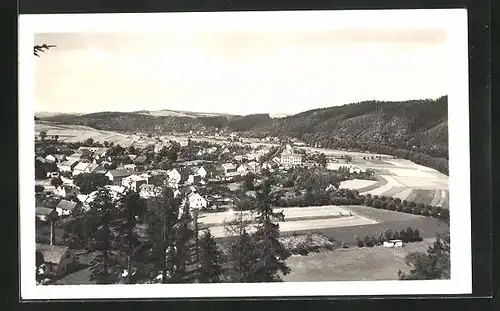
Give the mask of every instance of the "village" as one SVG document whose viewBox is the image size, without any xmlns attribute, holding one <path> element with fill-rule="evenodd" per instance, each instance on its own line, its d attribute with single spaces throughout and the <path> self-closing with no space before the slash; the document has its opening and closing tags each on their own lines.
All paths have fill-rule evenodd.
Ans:
<svg viewBox="0 0 500 311">
<path fill-rule="evenodd" d="M 272 191 L 280 194 L 280 199 L 275 202 L 275 208 L 283 208 L 287 220 L 280 223 L 282 236 L 321 234 L 346 236 L 345 241 L 358 246 L 361 238 L 349 231 L 334 231 L 352 228 L 384 228 L 383 221 L 372 217 L 350 205 L 376 205 L 378 195 L 371 196 L 370 192 L 387 186 L 387 181 L 380 177 L 376 166 L 369 167 L 360 163 L 389 161 L 394 157 L 362 154 L 343 153 L 325 155 L 317 146 L 308 146 L 294 139 L 265 138 L 259 141 L 246 141 L 235 133 L 218 140 L 198 133 L 188 133 L 183 141 L 162 137 L 143 136 L 149 143 L 140 142 L 123 147 L 118 144 L 94 142 L 91 138 L 83 142 L 63 142 L 58 137 L 39 133 L 36 143 L 35 167 L 36 229 L 37 250 L 44 258 L 37 268 L 45 283 L 61 282 L 66 285 L 65 276 L 77 273 L 81 268 L 89 265 L 88 251 L 72 242 L 67 224 L 73 219 L 89 211 L 100 189 L 106 189 L 117 202 L 128 191 L 133 191 L 152 209 L 157 208 L 155 204 L 164 194 L 164 189 L 170 189 L 195 216 L 197 238 L 207 228 L 216 239 L 223 239 L 233 234 L 227 231 L 227 226 L 237 221 L 237 216 L 248 223 L 252 223 L 251 205 L 263 180 L 272 176 L 275 181 Z M 427 211 L 418 212 L 436 217 L 440 214 L 441 206 L 434 210 L 432 206 L 410 202 L 408 206 L 414 206 Z M 403 212 L 405 201 L 395 197 L 395 203 L 383 202 L 384 208 Z M 389 238 L 379 241 L 387 247 L 402 247 L 402 240 Z M 372 244 L 365 239 L 362 244 Z"/>
</svg>

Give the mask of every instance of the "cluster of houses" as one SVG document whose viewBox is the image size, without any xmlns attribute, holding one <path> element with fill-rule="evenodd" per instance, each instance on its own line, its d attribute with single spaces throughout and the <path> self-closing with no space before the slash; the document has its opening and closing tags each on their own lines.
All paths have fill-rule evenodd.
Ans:
<svg viewBox="0 0 500 311">
<path fill-rule="evenodd" d="M 62 185 L 56 186 L 51 186 L 44 184 L 43 193 L 39 193 L 40 197 L 46 197 L 55 198 L 51 206 L 41 202 L 36 208 L 36 217 L 39 221 L 51 224 L 50 239 L 50 244 L 37 244 L 37 249 L 44 253 L 46 264 L 43 269 L 45 274 L 63 273 L 68 270 L 67 266 L 75 263 L 74 255 L 70 255 L 67 247 L 54 245 L 53 222 L 59 218 L 70 217 L 76 210 L 87 211 L 96 195 L 96 191 L 89 194 L 81 194 L 78 187 L 73 184 L 72 177 L 87 173 L 96 173 L 105 175 L 110 181 L 109 185 L 105 186 L 116 200 L 129 189 L 136 190 L 143 199 L 153 199 L 162 195 L 164 185 L 174 190 L 174 196 L 182 196 L 191 209 L 196 210 L 225 206 L 232 204 L 232 199 L 219 194 L 201 194 L 199 190 L 212 181 L 229 181 L 248 174 L 259 174 L 264 170 L 272 171 L 300 166 L 316 166 L 316 163 L 304 161 L 305 155 L 297 151 L 291 145 L 286 145 L 280 154 L 274 154 L 272 158 L 261 162 L 262 157 L 269 153 L 269 149 L 254 146 L 248 150 L 231 154 L 231 160 L 224 163 L 209 163 L 197 161 L 184 162 L 180 167 L 176 167 L 169 170 L 157 169 L 147 169 L 147 157 L 133 154 L 127 154 L 131 163 L 122 165 L 114 169 L 106 169 L 106 164 L 111 164 L 113 159 L 109 154 L 109 148 L 87 147 L 81 147 L 69 156 L 54 154 L 46 156 L 44 160 L 56 163 L 59 172 L 67 172 L 72 174 L 61 174 Z M 203 148 L 197 155 L 219 153 L 230 153 L 228 146 Z M 168 143 L 156 144 L 155 152 L 159 152 L 163 147 L 169 147 Z M 52 172 L 49 177 L 58 176 L 57 172 Z"/>
</svg>

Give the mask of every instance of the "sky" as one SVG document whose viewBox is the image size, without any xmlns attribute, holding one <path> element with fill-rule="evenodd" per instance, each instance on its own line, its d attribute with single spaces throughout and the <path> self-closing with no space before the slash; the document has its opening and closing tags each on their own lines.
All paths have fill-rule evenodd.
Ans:
<svg viewBox="0 0 500 311">
<path fill-rule="evenodd" d="M 56 48 L 42 54 L 35 62 L 35 93 L 36 111 L 75 113 L 88 113 L 101 111 L 174 110 L 227 113 L 242 115 L 255 113 L 292 114 L 312 109 L 335 106 L 368 100 L 380 100 L 393 101 L 439 97 L 447 94 L 446 32 L 442 29 L 346 29 L 287 31 L 225 30 L 178 32 L 173 29 L 152 33 L 48 33 L 35 35 L 35 44 L 56 44 Z"/>
</svg>

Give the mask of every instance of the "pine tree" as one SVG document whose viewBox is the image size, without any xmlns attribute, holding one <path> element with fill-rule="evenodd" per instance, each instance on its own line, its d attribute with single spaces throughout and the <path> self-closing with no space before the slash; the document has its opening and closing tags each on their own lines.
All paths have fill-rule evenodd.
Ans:
<svg viewBox="0 0 500 311">
<path fill-rule="evenodd" d="M 132 279 L 133 271 L 132 262 L 141 249 L 141 244 L 138 236 L 135 230 L 139 218 L 145 213 L 145 205 L 137 192 L 129 189 L 120 199 L 118 207 L 118 217 L 113 221 L 119 234 L 119 249 L 127 256 L 127 283 L 129 284 L 133 283 Z"/>
<path fill-rule="evenodd" d="M 203 235 L 199 241 L 199 262 L 198 276 L 197 278 L 200 283 L 217 283 L 221 281 L 222 269 L 221 258 L 221 254 L 217 247 L 217 243 L 209 230 L 207 230 Z"/>
<path fill-rule="evenodd" d="M 428 248 L 427 253 L 417 252 L 408 254 L 405 259 L 407 265 L 412 267 L 409 274 L 399 273 L 399 278 L 403 280 L 419 280 L 442 279 L 450 279 L 450 235 L 448 231 L 442 234 L 438 234 L 434 243 Z"/>
<path fill-rule="evenodd" d="M 151 209 L 147 216 L 148 220 L 147 232 L 150 239 L 150 249 L 148 261 L 151 271 L 160 270 L 162 276 L 161 283 L 168 283 L 171 275 L 173 265 L 172 260 L 172 256 L 174 248 L 173 241 L 173 230 L 178 220 L 180 203 L 178 199 L 174 198 L 174 194 L 171 188 L 165 187 L 161 196 L 156 200 L 157 208 Z"/>
<path fill-rule="evenodd" d="M 256 262 L 256 247 L 255 242 L 251 235 L 247 232 L 246 228 L 243 228 L 241 233 L 235 242 L 231 244 L 229 252 L 229 281 L 236 283 L 245 283 L 254 282 L 254 279 L 252 271 Z"/>
<path fill-rule="evenodd" d="M 256 227 L 257 229 L 253 236 L 256 244 L 255 254 L 256 256 L 256 262 L 251 272 L 251 279 L 256 282 L 272 282 L 281 281 L 280 272 L 284 275 L 288 274 L 291 269 L 286 265 L 285 261 L 291 254 L 279 240 L 280 235 L 279 228 L 279 224 L 273 223 L 273 220 L 284 221 L 284 216 L 283 212 L 275 212 L 271 206 L 273 199 L 271 196 L 271 180 L 265 180 L 261 189 L 257 194 L 256 221 L 258 224 Z"/>
<path fill-rule="evenodd" d="M 179 214 L 178 222 L 174 227 L 174 236 L 175 238 L 173 243 L 174 247 L 174 251 L 172 255 L 172 259 L 174 266 L 172 273 L 172 282 L 186 282 L 189 278 L 189 274 L 186 270 L 187 266 L 191 265 L 193 258 L 193 244 L 191 242 L 194 238 L 193 218 L 187 201 L 182 208 L 182 213 Z"/>
<path fill-rule="evenodd" d="M 117 282 L 117 276 L 120 271 L 120 264 L 115 253 L 113 253 L 114 239 L 111 223 L 113 215 L 116 211 L 116 206 L 108 189 L 101 188 L 97 193 L 94 199 L 90 205 L 90 209 L 86 220 L 88 225 L 90 240 L 89 248 L 94 251 L 99 251 L 99 254 L 90 262 L 90 272 L 91 270 L 90 280 L 100 284 L 108 284 Z"/>
</svg>

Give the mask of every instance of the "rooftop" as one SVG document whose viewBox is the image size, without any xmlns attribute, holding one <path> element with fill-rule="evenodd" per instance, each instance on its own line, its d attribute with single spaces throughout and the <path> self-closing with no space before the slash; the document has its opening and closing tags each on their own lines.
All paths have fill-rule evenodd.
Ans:
<svg viewBox="0 0 500 311">
<path fill-rule="evenodd" d="M 62 246 L 45 244 L 41 244 L 37 243 L 36 246 L 36 250 L 41 252 L 42 253 L 44 258 L 44 262 L 56 264 L 60 263 L 62 258 L 69 248 L 66 246 Z"/>
<path fill-rule="evenodd" d="M 44 207 L 36 207 L 36 215 L 51 215 L 49 214 L 53 212 L 53 209 Z"/>
<path fill-rule="evenodd" d="M 71 211 L 76 207 L 77 203 L 72 201 L 66 200 L 62 199 L 57 206 L 57 208 L 62 208 L 60 209 Z"/>
</svg>

